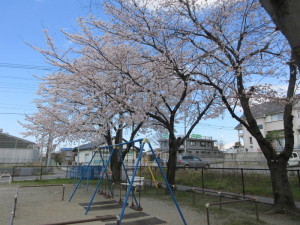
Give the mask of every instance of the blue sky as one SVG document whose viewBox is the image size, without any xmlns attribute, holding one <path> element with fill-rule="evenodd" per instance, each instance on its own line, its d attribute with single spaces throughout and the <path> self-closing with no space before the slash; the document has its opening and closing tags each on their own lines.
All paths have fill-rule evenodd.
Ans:
<svg viewBox="0 0 300 225">
<path fill-rule="evenodd" d="M 68 44 L 58 29 L 63 29 L 70 32 L 76 32 L 76 18 L 87 16 L 90 12 L 90 1 L 82 0 L 20 0 L 16 1 L 6 0 L 0 0 L 0 25 L 1 29 L 0 42 L 0 127 L 5 132 L 18 137 L 23 137 L 21 133 L 25 129 L 16 121 L 24 121 L 24 114 L 29 114 L 36 111 L 32 100 L 38 96 L 35 95 L 38 85 L 38 80 L 32 76 L 35 75 L 40 76 L 48 72 L 49 67 L 44 62 L 43 57 L 29 46 L 25 42 L 38 46 L 42 48 L 46 46 L 43 31 L 45 28 L 49 30 L 57 45 L 61 48 L 65 48 Z M 227 114 L 224 119 L 217 119 L 204 121 L 198 125 L 193 133 L 200 134 L 204 136 L 211 136 L 216 140 L 222 140 L 225 144 L 237 141 L 237 132 L 233 129 L 238 123 L 229 116 Z M 28 140 L 35 141 L 33 137 L 27 137 Z M 178 127 L 178 130 L 183 130 L 183 125 Z"/>
<path fill-rule="evenodd" d="M 20 132 L 25 131 L 17 121 L 24 121 L 24 114 L 29 114 L 35 111 L 34 105 L 31 101 L 36 97 L 35 93 L 38 86 L 38 80 L 32 75 L 42 75 L 47 73 L 48 66 L 44 63 L 43 57 L 29 46 L 25 42 L 42 47 L 46 47 L 43 29 L 48 29 L 56 41 L 59 46 L 64 47 L 69 43 L 61 37 L 60 28 L 70 31 L 76 31 L 76 18 L 80 16 L 85 16 L 89 14 L 89 1 L 71 0 L 59 1 L 61 0 L 20 0 L 16 1 L 6 0 L 0 0 L 0 25 L 1 29 L 0 42 L 0 128 L 12 135 L 23 137 Z M 34 140 L 31 137 L 26 139 Z"/>
</svg>

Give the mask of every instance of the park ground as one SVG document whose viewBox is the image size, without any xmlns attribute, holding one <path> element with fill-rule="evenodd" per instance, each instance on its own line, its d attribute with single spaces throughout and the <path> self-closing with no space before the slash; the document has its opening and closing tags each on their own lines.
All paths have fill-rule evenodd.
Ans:
<svg viewBox="0 0 300 225">
<path fill-rule="evenodd" d="M 110 215 L 113 216 L 120 214 L 121 208 L 115 207 L 120 195 L 118 190 L 115 191 L 115 203 L 111 199 L 107 199 L 97 193 L 93 201 L 97 205 L 92 205 L 88 215 L 85 215 L 85 207 L 91 198 L 95 187 L 90 185 L 87 191 L 85 187 L 78 188 L 71 202 L 68 201 L 74 189 L 73 183 L 66 185 L 64 199 L 62 202 L 62 186 L 44 187 L 18 188 L 21 184 L 0 184 L 0 225 L 6 225 L 10 224 L 10 217 L 16 191 L 18 190 L 18 198 L 16 212 L 13 225 L 35 225 L 48 224 L 69 221 L 86 219 Z M 127 207 L 125 211 L 124 218 L 121 224 L 128 225 L 141 224 L 145 225 L 166 224 L 178 225 L 183 223 L 174 203 L 169 195 L 165 195 L 164 190 L 154 190 L 146 189 L 142 195 L 141 200 L 142 212 L 135 211 Z M 245 224 L 250 225 L 254 224 L 287 225 L 295 225 L 300 223 L 300 219 L 291 217 L 287 215 L 276 215 L 268 213 L 272 206 L 265 204 L 258 204 L 259 216 L 259 221 L 256 221 L 255 205 L 249 201 L 241 203 L 223 206 L 221 211 L 218 207 L 210 207 L 210 225 L 218 224 L 231 225 Z M 177 192 L 176 196 L 187 224 L 194 225 L 203 224 L 207 224 L 207 217 L 205 208 L 206 202 L 217 202 L 218 198 L 201 194 L 197 195 L 193 204 L 189 201 L 183 200 L 182 196 L 190 193 L 181 193 Z M 90 225 L 96 224 L 101 225 L 107 225 L 116 224 L 116 220 L 84 223 Z M 121 195 L 124 197 L 124 191 Z M 132 200 L 129 200 L 130 205 Z"/>
</svg>

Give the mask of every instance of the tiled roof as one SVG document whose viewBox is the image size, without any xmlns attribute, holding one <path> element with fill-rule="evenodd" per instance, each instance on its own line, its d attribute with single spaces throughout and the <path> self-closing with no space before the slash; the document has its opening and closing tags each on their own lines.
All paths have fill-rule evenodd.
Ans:
<svg viewBox="0 0 300 225">
<path fill-rule="evenodd" d="M 251 106 L 251 110 L 253 114 L 254 118 L 259 119 L 257 118 L 265 117 L 263 116 L 268 115 L 283 112 L 285 107 L 277 103 L 273 102 L 266 102 L 252 107 Z"/>
<path fill-rule="evenodd" d="M 282 113 L 284 110 L 284 106 L 281 105 L 277 103 L 273 102 L 267 102 L 257 105 L 255 105 L 251 107 L 251 111 L 254 118 L 257 119 L 264 117 L 267 115 L 275 114 L 278 113 Z M 234 128 L 237 130 L 242 129 L 242 126 L 243 125 L 239 124 Z M 241 119 L 243 119 L 246 117 L 242 116 Z"/>
<path fill-rule="evenodd" d="M 60 151 L 71 151 L 75 148 L 61 148 Z"/>
</svg>

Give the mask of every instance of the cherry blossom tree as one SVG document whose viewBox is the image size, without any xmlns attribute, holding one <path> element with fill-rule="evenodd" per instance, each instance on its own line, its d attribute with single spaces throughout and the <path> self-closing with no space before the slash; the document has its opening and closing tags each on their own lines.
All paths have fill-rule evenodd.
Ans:
<svg viewBox="0 0 300 225">
<path fill-rule="evenodd" d="M 29 123 L 23 125 L 29 130 L 27 134 L 34 133 L 37 135 L 42 135 L 49 123 L 52 127 L 51 133 L 57 141 L 65 141 L 66 139 L 72 141 L 80 139 L 96 141 L 105 139 L 109 145 L 113 145 L 112 138 L 112 134 L 116 133 L 115 144 L 122 142 L 122 130 L 130 126 L 132 141 L 142 126 L 144 118 L 141 121 L 136 115 L 133 122 L 132 113 L 121 107 L 120 79 L 104 73 L 100 68 L 102 63 L 97 64 L 89 58 L 84 56 L 73 61 L 59 54 L 55 48 L 51 39 L 47 34 L 47 38 L 49 50 L 36 49 L 42 53 L 48 60 L 53 65 L 62 70 L 43 78 L 39 92 L 40 98 L 36 102 L 39 112 L 34 115 L 26 118 Z M 113 177 L 115 181 L 120 181 L 120 161 L 117 151 L 112 157 L 111 168 L 113 172 Z M 127 146 L 123 153 L 124 158 L 131 146 Z"/>
<path fill-rule="evenodd" d="M 167 177 L 171 185 L 175 183 L 176 156 L 179 148 L 202 118 L 214 117 L 223 111 L 216 103 L 213 108 L 212 105 L 215 100 L 215 91 L 211 88 L 207 86 L 200 86 L 190 78 L 195 66 L 191 62 L 192 56 L 194 52 L 189 51 L 185 41 L 176 38 L 172 38 L 172 33 L 164 29 L 164 20 L 153 17 L 149 11 L 148 5 L 143 8 L 138 5 L 134 8 L 129 1 L 116 1 L 117 5 L 111 4 L 107 4 L 107 10 L 114 18 L 114 23 L 109 23 L 102 20 L 97 20 L 93 15 L 90 19 L 80 20 L 80 24 L 82 31 L 82 35 L 74 34 L 67 34 L 70 39 L 74 42 L 82 44 L 90 43 L 89 45 L 103 57 L 112 68 L 121 74 L 126 76 L 129 82 L 146 94 L 143 100 L 148 102 L 143 104 L 144 111 L 141 115 L 147 115 L 153 123 L 155 125 L 161 126 L 169 131 L 169 157 L 167 173 Z M 191 125 L 183 138 L 176 138 L 176 123 L 187 114 Z M 99 45 L 104 39 L 96 35 L 94 33 L 106 33 L 110 40 L 114 39 L 114 43 L 107 41 Z M 113 44 L 115 51 L 111 48 L 107 51 L 106 47 Z M 118 41 L 123 41 L 126 48 L 121 46 Z M 118 62 L 120 58 L 128 60 L 121 63 Z M 131 111 L 135 113 L 138 111 L 132 108 Z M 126 107 L 132 107 L 127 104 Z"/>
<path fill-rule="evenodd" d="M 168 68 L 173 68 L 177 77 L 185 81 L 198 83 L 199 86 L 206 85 L 214 87 L 223 103 L 233 118 L 243 124 L 257 141 L 267 160 L 271 175 L 274 199 L 274 211 L 279 212 L 287 211 L 294 212 L 296 208 L 288 181 L 286 166 L 293 149 L 292 108 L 298 101 L 295 97 L 297 76 L 295 50 L 293 48 L 291 57 L 284 38 L 276 29 L 272 22 L 256 0 L 234 1 L 229 0 L 221 1 L 215 1 L 213 5 L 207 5 L 205 1 L 179 0 L 152 1 L 146 0 L 106 0 L 106 10 L 113 24 L 93 18 L 86 22 L 102 31 L 108 33 L 144 50 L 143 54 L 152 59 L 159 54 L 169 63 Z M 278 154 L 271 144 L 262 134 L 252 113 L 256 102 L 276 101 L 285 108 L 284 118 L 285 142 L 284 150 Z M 287 86 L 286 94 L 278 89 L 276 85 Z M 239 111 L 241 107 L 246 118 L 241 120 Z M 170 137 L 170 143 L 174 143 Z M 298 46 L 296 41 L 294 47 Z M 180 56 L 175 54 L 181 52 Z"/>
<path fill-rule="evenodd" d="M 287 39 L 290 45 L 298 70 L 300 70 L 300 23 L 299 25 L 300 15 L 299 13 L 300 9 L 300 2 L 296 0 L 260 0 L 262 5 L 271 17 L 279 30 L 280 30 Z"/>
<path fill-rule="evenodd" d="M 286 166 L 293 149 L 294 142 L 292 109 L 297 102 L 296 89 L 297 73 L 294 58 L 289 56 L 289 50 L 284 39 L 261 9 L 258 1 L 251 0 L 243 1 L 221 1 L 216 7 L 212 7 L 208 10 L 199 3 L 194 1 L 180 0 L 166 3 L 178 17 L 182 17 L 185 22 L 180 28 L 174 26 L 169 29 L 175 30 L 179 37 L 192 43 L 197 51 L 207 53 L 210 57 L 205 59 L 208 68 L 198 70 L 195 79 L 201 84 L 211 85 L 218 91 L 219 95 L 232 117 L 241 123 L 257 141 L 267 161 L 271 176 L 274 200 L 274 212 L 295 212 L 296 209 L 288 180 Z M 285 145 L 283 152 L 276 152 L 271 143 L 261 132 L 253 115 L 255 104 L 268 101 L 275 101 L 284 107 L 284 123 Z M 241 106 L 245 118 L 241 118 L 237 112 L 237 106 Z M 287 85 L 287 92 L 281 91 L 275 85 Z"/>
<path fill-rule="evenodd" d="M 49 84 L 42 100 L 52 113 L 69 127 L 68 133 L 77 129 L 88 134 L 95 130 L 107 138 L 111 137 L 111 127 L 116 128 L 117 135 L 124 125 L 137 124 L 143 123 L 147 118 L 153 127 L 161 126 L 168 130 L 170 135 L 170 156 L 167 175 L 170 183 L 175 184 L 176 155 L 179 147 L 189 135 L 200 120 L 206 117 L 215 117 L 211 105 L 215 100 L 215 92 L 212 88 L 205 86 L 200 87 L 197 83 L 189 79 L 193 69 L 190 68 L 188 55 L 183 54 L 188 47 L 175 42 L 179 39 L 169 39 L 170 34 L 162 34 L 153 42 L 148 42 L 143 46 L 134 44 L 134 39 L 121 37 L 113 32 L 127 32 L 117 29 L 108 31 L 103 21 L 91 18 L 87 20 L 79 19 L 80 33 L 70 34 L 65 32 L 66 36 L 72 43 L 76 44 L 76 48 L 71 49 L 66 53 L 60 54 L 49 36 L 47 36 L 48 50 L 36 49 L 43 54 L 51 65 L 58 67 L 61 71 L 45 79 Z M 183 138 L 176 138 L 176 132 L 175 125 L 186 115 L 192 123 L 187 133 Z M 158 32 L 162 31 L 160 26 L 159 30 L 149 32 Z M 72 58 L 74 54 L 81 57 Z M 57 114 L 56 110 L 63 114 Z M 219 113 L 220 108 L 216 107 Z"/>
</svg>

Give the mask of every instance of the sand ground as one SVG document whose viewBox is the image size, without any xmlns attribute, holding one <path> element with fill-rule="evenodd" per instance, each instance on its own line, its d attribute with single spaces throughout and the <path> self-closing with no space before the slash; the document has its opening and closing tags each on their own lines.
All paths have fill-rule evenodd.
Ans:
<svg viewBox="0 0 300 225">
<path fill-rule="evenodd" d="M 17 185 L 9 184 L 5 185 L 1 183 L 0 188 L 0 225 L 6 225 L 10 224 L 10 217 L 16 191 L 18 189 L 18 197 L 16 212 L 13 225 L 35 225 L 48 224 L 69 221 L 86 219 L 109 215 L 114 216 L 120 214 L 122 208 L 113 208 L 107 209 L 107 206 L 115 206 L 116 204 L 112 203 L 112 199 L 106 199 L 97 193 L 93 202 L 100 204 L 92 206 L 87 216 L 85 210 L 82 204 L 90 202 L 94 187 L 90 187 L 88 191 L 83 187 L 77 190 L 71 202 L 68 201 L 74 189 L 73 185 L 66 185 L 64 202 L 62 199 L 62 187 L 24 188 L 19 189 Z M 121 222 L 125 225 L 138 224 L 147 225 L 164 224 L 181 225 L 183 222 L 173 202 L 159 200 L 146 197 L 143 197 L 141 203 L 144 210 L 140 212 L 135 211 L 127 207 L 125 211 L 125 216 Z M 207 224 L 206 213 L 186 207 L 180 206 L 186 221 L 189 225 Z M 262 222 L 256 224 L 289 225 L 293 225 L 300 224 L 299 219 L 288 220 L 284 217 L 269 215 L 260 215 Z M 221 224 L 226 224 L 221 215 L 210 215 L 210 221 L 212 225 Z M 80 224 L 99 225 L 105 225 L 116 224 L 116 220 L 101 222 L 102 221 L 82 223 Z M 116 193 L 115 200 L 119 200 L 118 192 Z M 135 216 L 135 218 L 129 218 L 130 215 Z M 104 205 L 105 202 L 110 203 Z M 129 202 L 131 205 L 131 198 Z"/>
</svg>

